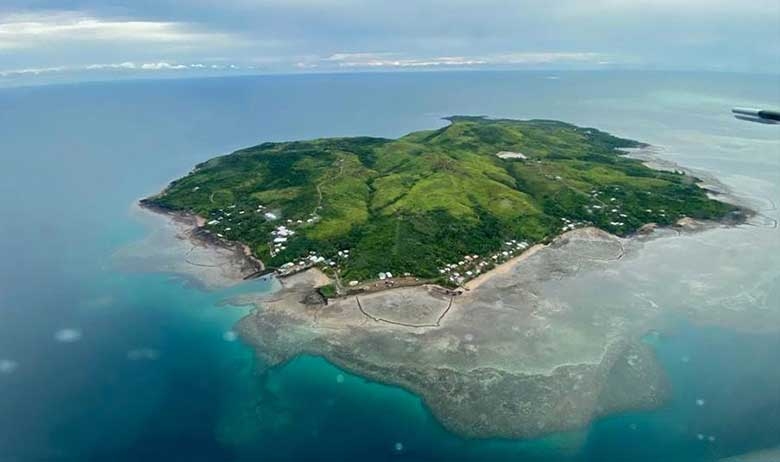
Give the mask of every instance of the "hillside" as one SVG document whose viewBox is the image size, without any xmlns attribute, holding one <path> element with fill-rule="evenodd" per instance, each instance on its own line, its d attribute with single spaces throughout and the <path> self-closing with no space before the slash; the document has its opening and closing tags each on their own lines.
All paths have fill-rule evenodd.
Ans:
<svg viewBox="0 0 780 462">
<path fill-rule="evenodd" d="M 206 231 L 222 239 L 244 242 L 270 267 L 289 269 L 314 264 L 340 276 L 340 281 L 356 281 L 407 275 L 451 285 L 464 282 L 536 242 L 543 241 L 574 227 L 592 225 L 618 235 L 627 235 L 649 222 L 668 225 L 685 216 L 703 219 L 720 219 L 735 207 L 710 199 L 693 178 L 682 173 L 655 171 L 623 155 L 619 148 L 640 147 L 639 142 L 618 138 L 595 129 L 542 120 L 523 121 L 486 119 L 477 117 L 451 117 L 449 126 L 436 130 L 414 132 L 395 140 L 369 137 L 335 138 L 262 144 L 207 161 L 157 195 L 143 202 L 171 210 L 193 212 L 207 219 Z"/>
</svg>

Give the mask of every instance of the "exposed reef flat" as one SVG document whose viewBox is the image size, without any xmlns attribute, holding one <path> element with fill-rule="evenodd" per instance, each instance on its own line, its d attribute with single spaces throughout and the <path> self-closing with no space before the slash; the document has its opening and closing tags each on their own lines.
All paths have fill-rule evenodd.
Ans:
<svg viewBox="0 0 780 462">
<path fill-rule="evenodd" d="M 772 280 L 734 280 L 737 287 L 711 285 L 696 262 L 727 269 L 732 253 L 754 251 L 733 227 L 716 223 L 683 220 L 674 228 L 653 228 L 624 239 L 591 227 L 565 233 L 547 245 L 538 245 L 469 283 L 464 294 L 454 297 L 451 292 L 430 284 L 327 300 L 313 289 L 333 282 L 317 268 L 279 279 L 280 289 L 271 293 L 243 295 L 230 304 L 255 304 L 258 308 L 240 322 L 236 329 L 269 365 L 280 364 L 302 353 L 321 355 L 344 368 L 378 381 L 401 386 L 421 396 L 437 418 L 455 433 L 477 437 L 531 437 L 584 426 L 594 418 L 618 411 L 658 407 L 670 393 L 665 377 L 650 348 L 640 340 L 643 334 L 661 324 L 664 314 L 687 315 L 695 321 L 762 330 L 780 325 L 780 314 L 767 293 Z M 156 270 L 184 272 L 208 285 L 239 283 L 250 269 L 215 274 L 192 264 L 180 264 L 181 252 L 189 252 L 188 235 L 195 223 L 165 214 L 151 224 L 163 226 L 147 252 L 168 248 L 172 239 L 180 246 L 146 263 L 158 264 L 172 258 Z M 244 260 L 238 252 L 207 244 L 198 250 L 211 255 L 208 260 L 229 267 Z"/>
<path fill-rule="evenodd" d="M 775 462 L 780 460 L 780 447 L 762 450 L 761 450 L 741 455 L 720 459 L 720 462 Z"/>
<path fill-rule="evenodd" d="M 194 215 L 135 205 L 130 212 L 152 231 L 142 240 L 120 249 L 114 256 L 114 263 L 124 270 L 142 272 L 151 271 L 169 273 L 182 277 L 193 283 L 208 289 L 217 289 L 231 286 L 262 270 L 262 263 L 251 256 L 244 247 L 239 244 L 217 240 L 201 232 L 203 220 Z"/>
<path fill-rule="evenodd" d="M 598 416 L 623 410 L 653 408 L 663 402 L 669 392 L 665 378 L 650 349 L 638 339 L 654 311 L 645 304 L 616 313 L 609 307 L 599 310 L 581 310 L 546 299 L 540 291 L 544 282 L 598 267 L 621 256 L 624 240 L 592 228 L 570 231 L 550 245 L 517 262 L 506 271 L 498 272 L 464 295 L 454 297 L 433 286 L 398 289 L 316 303 L 310 295 L 313 287 L 327 282 L 321 273 L 313 269 L 282 280 L 283 289 L 268 296 L 253 299 L 260 308 L 239 323 L 238 329 L 244 339 L 256 347 L 258 354 L 271 364 L 281 363 L 301 353 L 320 354 L 342 367 L 381 382 L 402 386 L 420 395 L 444 426 L 460 434 L 477 437 L 532 437 L 551 432 L 580 428 Z M 253 296 L 245 296 L 239 303 L 249 302 Z"/>
<path fill-rule="evenodd" d="M 587 129 L 543 121 L 523 122 L 460 118 L 446 129 L 409 135 L 402 140 L 336 139 L 263 145 L 207 162 L 144 203 L 182 212 L 190 231 L 177 233 L 179 242 L 193 240 L 217 248 L 214 263 L 194 265 L 190 258 L 162 266 L 168 271 L 194 274 L 196 278 L 235 284 L 263 267 L 250 253 L 266 258 L 280 270 L 280 291 L 243 295 L 231 304 L 258 306 L 236 326 L 242 337 L 271 366 L 305 353 L 320 355 L 348 370 L 384 383 L 401 386 L 421 396 L 434 414 L 448 429 L 466 436 L 527 438 L 584 427 L 596 417 L 622 411 L 655 408 L 670 394 L 664 373 L 642 336 L 663 323 L 665 316 L 684 314 L 702 322 L 735 322 L 746 328 L 780 326 L 780 312 L 770 307 L 772 280 L 744 281 L 735 273 L 736 287 L 713 285 L 700 270 L 707 265 L 728 266 L 728 251 L 752 250 L 724 229 L 756 218 L 751 211 L 727 198 L 727 190 L 666 163 L 643 164 L 615 152 L 617 148 L 646 146 Z M 452 191 L 413 175 L 402 182 L 404 198 L 375 208 L 376 188 L 363 195 L 363 180 L 376 186 L 395 172 L 382 162 L 398 158 L 398 150 L 410 150 L 409 159 L 423 161 L 433 174 L 459 179 Z M 510 144 L 528 153 L 551 139 L 528 144 L 538 134 L 572 137 L 574 152 L 538 150 L 533 158 L 508 161 L 495 156 Z M 460 210 L 450 199 L 487 183 L 485 207 L 476 195 L 464 199 L 478 217 L 476 228 L 465 228 L 445 206 Z M 372 211 L 359 223 L 342 226 L 343 220 L 357 215 L 343 202 L 361 196 Z M 447 203 L 423 210 L 417 197 L 430 198 L 433 190 Z M 501 223 L 528 216 L 539 218 L 508 233 Z M 452 143 L 465 136 L 485 149 L 462 143 L 462 155 L 453 157 Z M 524 210 L 495 191 L 528 196 Z M 494 185 L 501 170 L 510 173 L 513 191 Z M 220 265 L 238 265 L 239 270 L 220 272 Z M 400 287 L 401 279 L 415 281 L 416 286 Z M 490 211 L 496 199 L 506 211 Z M 514 129 L 523 136 L 508 143 Z M 449 135 L 444 146 L 431 142 Z M 699 240 L 692 235 L 717 236 Z"/>
</svg>

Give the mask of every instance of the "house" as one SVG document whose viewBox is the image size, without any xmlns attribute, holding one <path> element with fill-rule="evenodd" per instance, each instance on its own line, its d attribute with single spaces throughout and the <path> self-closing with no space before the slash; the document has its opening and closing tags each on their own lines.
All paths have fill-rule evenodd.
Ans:
<svg viewBox="0 0 780 462">
<path fill-rule="evenodd" d="M 512 159 L 527 160 L 527 156 L 523 154 L 518 152 L 505 151 L 501 151 L 497 153 L 496 152 L 496 156 L 502 159 Z"/>
</svg>

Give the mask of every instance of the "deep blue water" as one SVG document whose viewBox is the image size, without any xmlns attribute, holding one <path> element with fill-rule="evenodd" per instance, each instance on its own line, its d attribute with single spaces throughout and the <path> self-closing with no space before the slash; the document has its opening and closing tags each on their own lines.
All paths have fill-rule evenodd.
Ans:
<svg viewBox="0 0 780 462">
<path fill-rule="evenodd" d="M 726 329 L 685 324 L 658 338 L 655 347 L 672 380 L 675 398 L 662 410 L 609 417 L 580 432 L 533 441 L 464 440 L 446 432 L 430 415 L 418 398 L 400 389 L 369 382 L 335 368 L 320 358 L 302 357 L 276 369 L 257 364 L 250 349 L 223 336 L 247 308 L 219 306 L 228 293 L 202 291 L 170 275 L 125 273 L 112 266 L 112 253 L 148 232 L 130 214 L 130 205 L 207 158 L 262 141 L 338 135 L 393 136 L 442 124 L 440 117 L 457 113 L 524 118 L 554 118 L 611 130 L 617 134 L 668 146 L 676 159 L 733 179 L 748 178 L 771 185 L 770 196 L 778 191 L 777 135 L 728 116 L 732 103 L 780 103 L 778 77 L 721 74 L 559 73 L 554 81 L 547 73 L 485 73 L 284 76 L 85 84 L 0 90 L 0 361 L 7 361 L 0 377 L 0 461 L 74 460 L 563 460 L 596 461 L 707 460 L 780 444 L 780 376 L 776 364 L 780 343 L 777 336 L 740 333 Z M 741 134 L 775 150 L 763 158 L 719 157 L 682 131 L 723 137 Z M 261 281 L 236 290 L 263 288 Z"/>
</svg>

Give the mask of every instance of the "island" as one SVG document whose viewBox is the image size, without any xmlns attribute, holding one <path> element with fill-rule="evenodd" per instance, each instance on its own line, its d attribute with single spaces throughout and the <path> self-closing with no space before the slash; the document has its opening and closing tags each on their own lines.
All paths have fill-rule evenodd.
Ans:
<svg viewBox="0 0 780 462">
<path fill-rule="evenodd" d="M 671 225 L 681 218 L 720 219 L 733 211 L 735 207 L 710 199 L 694 178 L 681 173 L 652 170 L 618 150 L 641 147 L 641 143 L 615 137 L 601 131 L 553 121 L 496 120 L 477 117 L 450 117 L 450 125 L 438 130 L 415 132 L 395 140 L 361 137 L 263 144 L 204 162 L 187 176 L 174 182 L 160 195 L 144 200 L 144 204 L 196 214 L 205 220 L 204 231 L 219 239 L 243 243 L 267 267 L 285 274 L 316 266 L 336 280 L 329 296 L 362 290 L 367 282 L 382 280 L 389 286 L 425 281 L 455 288 L 533 245 L 572 229 L 593 226 L 619 236 L 630 235 L 646 224 Z"/>
<path fill-rule="evenodd" d="M 540 295 L 556 290 L 556 280 L 623 259 L 656 229 L 697 229 L 709 223 L 740 223 L 750 212 L 716 197 L 717 191 L 702 188 L 700 179 L 681 169 L 654 169 L 628 153 L 648 146 L 597 130 L 549 120 L 514 120 L 456 115 L 441 129 L 414 132 L 397 139 L 358 137 L 265 143 L 206 161 L 156 195 L 140 201 L 144 207 L 170 215 L 191 225 L 190 239 L 233 251 L 244 278 L 274 274 L 282 287 L 271 294 L 243 295 L 238 302 L 258 305 L 236 328 L 268 365 L 280 364 L 300 354 L 322 355 L 339 366 L 378 381 L 401 386 L 421 396 L 436 417 L 450 430 L 473 437 L 529 437 L 580 428 L 597 417 L 620 411 L 653 408 L 664 402 L 669 391 L 663 372 L 642 337 L 651 327 L 657 306 L 617 307 L 607 304 L 592 313 L 547 300 Z"/>
</svg>

